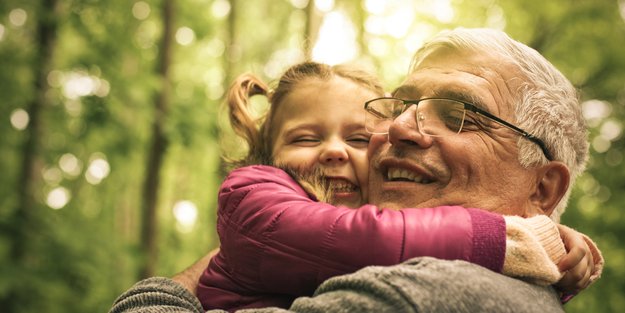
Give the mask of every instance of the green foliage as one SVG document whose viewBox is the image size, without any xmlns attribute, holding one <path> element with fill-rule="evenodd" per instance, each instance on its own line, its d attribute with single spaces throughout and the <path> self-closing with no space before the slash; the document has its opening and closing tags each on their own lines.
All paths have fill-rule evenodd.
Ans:
<svg viewBox="0 0 625 313">
<path fill-rule="evenodd" d="M 625 144 L 622 133 L 625 116 L 625 1 L 585 0 L 524 1 L 500 0 L 450 1 L 450 7 L 436 6 L 445 1 L 337 1 L 332 11 L 315 11 L 308 22 L 306 9 L 294 7 L 300 1 L 250 1 L 194 0 L 175 1 L 174 18 L 177 39 L 173 44 L 171 93 L 165 131 L 170 143 L 163 166 L 158 203 L 158 274 L 168 276 L 182 269 L 217 245 L 215 222 L 216 191 L 223 173 L 220 155 L 240 156 L 241 143 L 227 126 L 220 101 L 231 80 L 239 73 L 250 71 L 270 81 L 288 66 L 304 58 L 306 42 L 330 12 L 340 12 L 353 24 L 357 55 L 350 61 L 374 70 L 391 89 L 403 79 L 412 54 L 422 41 L 442 29 L 457 27 L 497 27 L 540 51 L 580 88 L 581 99 L 587 105 L 600 102 L 607 113 L 589 118 L 591 157 L 587 172 L 580 177 L 562 221 L 589 235 L 598 243 L 606 259 L 604 277 L 565 306 L 567 312 L 616 312 L 625 306 L 625 249 L 619 240 L 625 236 L 625 218 L 621 207 L 625 200 Z M 0 262 L 0 306 L 14 312 L 105 312 L 117 295 L 137 281 L 141 260 L 139 249 L 141 193 L 151 133 L 154 96 L 161 86 L 157 72 L 158 44 L 162 37 L 161 1 L 95 0 L 59 0 L 59 9 L 53 13 L 59 22 L 46 86 L 36 86 L 40 48 L 36 31 L 45 18 L 40 13 L 41 0 L 4 0 L 0 2 L 0 137 Z M 16 218 L 20 203 L 18 190 L 27 132 L 12 124 L 11 119 L 27 108 L 41 89 L 46 91 L 35 155 L 37 170 L 30 179 L 35 185 L 34 204 L 24 219 Z M 184 227 L 176 217 L 173 208 L 185 199 L 198 207 L 195 225 Z M 50 194 L 69 196 L 60 209 L 51 209 Z M 392 21 L 383 32 L 374 31 L 375 21 Z M 24 254 L 17 262 L 13 254 L 16 247 Z M 383 2 L 382 9 L 368 7 Z"/>
</svg>

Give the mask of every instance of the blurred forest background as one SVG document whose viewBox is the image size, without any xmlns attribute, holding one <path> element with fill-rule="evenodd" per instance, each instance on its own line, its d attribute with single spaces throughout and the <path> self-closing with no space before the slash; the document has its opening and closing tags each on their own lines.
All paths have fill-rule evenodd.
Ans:
<svg viewBox="0 0 625 313">
<path fill-rule="evenodd" d="M 343 0 L 184 0 L 1 0 L 0 5 L 0 257 L 0 307 L 3 312 L 106 312 L 115 298 L 140 278 L 153 275 L 169 276 L 183 269 L 218 244 L 214 231 L 216 192 L 224 172 L 219 156 L 241 154 L 241 144 L 227 126 L 221 105 L 222 97 L 233 77 L 249 70 L 271 82 L 289 65 L 309 58 L 329 63 L 352 62 L 376 72 L 390 89 L 399 84 L 406 73 L 411 55 L 425 40 L 440 30 L 459 26 L 500 28 L 546 55 L 581 91 L 583 111 L 590 125 L 591 158 L 587 172 L 579 179 L 563 221 L 593 237 L 603 251 L 607 263 L 602 279 L 565 306 L 567 312 L 621 312 L 625 306 L 625 246 L 619 240 L 625 237 L 625 174 L 623 126 L 625 116 L 625 0 L 417 0 L 413 1 Z"/>
</svg>

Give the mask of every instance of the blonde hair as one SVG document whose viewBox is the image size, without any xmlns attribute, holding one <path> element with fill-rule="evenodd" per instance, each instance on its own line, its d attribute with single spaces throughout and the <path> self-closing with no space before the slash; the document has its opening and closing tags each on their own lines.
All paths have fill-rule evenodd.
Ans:
<svg viewBox="0 0 625 313">
<path fill-rule="evenodd" d="M 249 149 L 246 156 L 237 160 L 225 160 L 234 167 L 256 164 L 272 165 L 272 151 L 274 140 L 271 133 L 275 130 L 274 119 L 284 99 L 304 81 L 312 78 L 326 81 L 336 76 L 348 79 L 380 95 L 384 94 L 382 86 L 376 77 L 367 72 L 345 65 L 337 65 L 333 66 L 315 62 L 303 62 L 290 67 L 280 78 L 275 89 L 271 90 L 268 85 L 256 76 L 249 73 L 243 74 L 236 79 L 228 90 L 227 101 L 231 126 L 236 134 L 245 140 Z M 252 114 L 250 106 L 250 98 L 256 95 L 267 96 L 270 105 L 267 113 L 257 118 Z"/>
</svg>

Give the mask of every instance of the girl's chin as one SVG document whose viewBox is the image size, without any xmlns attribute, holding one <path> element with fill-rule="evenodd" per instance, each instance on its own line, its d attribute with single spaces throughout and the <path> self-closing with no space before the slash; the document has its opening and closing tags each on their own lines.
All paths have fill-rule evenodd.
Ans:
<svg viewBox="0 0 625 313">
<path fill-rule="evenodd" d="M 357 208 L 363 205 L 362 197 L 359 192 L 340 192 L 332 194 L 332 204 L 336 206 L 345 206 L 351 208 Z"/>
</svg>

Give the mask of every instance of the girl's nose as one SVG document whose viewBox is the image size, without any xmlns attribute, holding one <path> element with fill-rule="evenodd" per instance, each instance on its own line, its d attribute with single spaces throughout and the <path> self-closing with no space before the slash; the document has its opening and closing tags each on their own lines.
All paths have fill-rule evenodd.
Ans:
<svg viewBox="0 0 625 313">
<path fill-rule="evenodd" d="M 416 117 L 416 106 L 412 106 L 395 119 L 389 128 L 388 139 L 392 145 L 398 145 L 402 144 L 415 145 L 425 148 L 429 147 L 432 143 L 432 139 L 430 136 L 422 134 L 418 129 Z"/>
<path fill-rule="evenodd" d="M 348 154 L 345 148 L 345 145 L 339 142 L 332 142 L 325 145 L 324 149 L 320 155 L 320 162 L 325 164 L 340 163 L 346 162 L 349 158 Z"/>
</svg>

